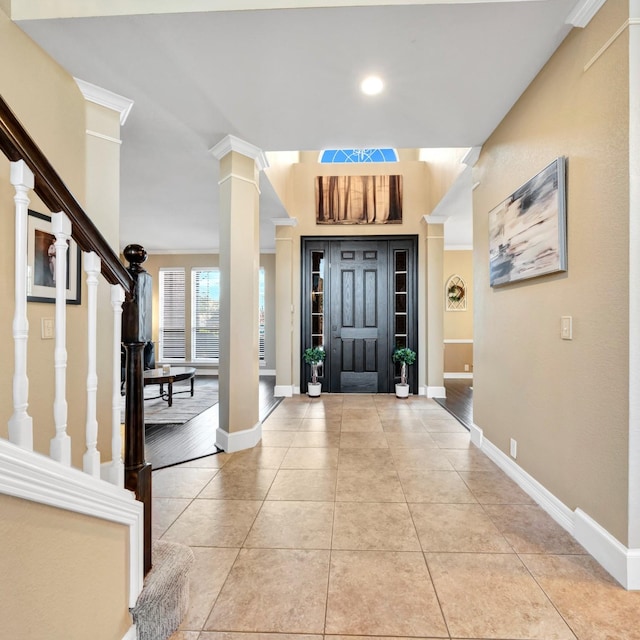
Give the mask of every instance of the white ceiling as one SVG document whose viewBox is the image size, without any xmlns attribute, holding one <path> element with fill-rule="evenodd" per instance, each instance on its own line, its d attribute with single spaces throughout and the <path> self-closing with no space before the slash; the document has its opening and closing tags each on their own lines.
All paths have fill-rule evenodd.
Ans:
<svg viewBox="0 0 640 640">
<path fill-rule="evenodd" d="M 480 3 L 258 10 L 19 21 L 19 26 L 76 77 L 132 99 L 135 104 L 122 131 L 121 246 L 137 241 L 151 251 L 217 251 L 217 160 L 207 151 L 229 133 L 268 151 L 315 150 L 332 147 L 466 147 L 482 145 L 571 28 L 565 22 L 577 0 L 536 0 Z M 274 231 L 270 218 L 287 216 L 264 175 L 261 179 L 261 247 L 273 251 Z M 384 78 L 387 90 L 376 98 L 362 96 L 357 87 L 362 76 L 374 71 Z M 455 243 L 458 224 L 445 225 L 446 244 Z M 470 213 L 468 192 L 465 216 Z"/>
</svg>

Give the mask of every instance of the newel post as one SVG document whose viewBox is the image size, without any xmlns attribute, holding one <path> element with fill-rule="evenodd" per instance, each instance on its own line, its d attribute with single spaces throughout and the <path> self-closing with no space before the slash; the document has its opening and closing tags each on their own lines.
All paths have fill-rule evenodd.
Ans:
<svg viewBox="0 0 640 640">
<path fill-rule="evenodd" d="M 136 498 L 144 504 L 144 569 L 145 575 L 151 568 L 151 492 L 152 468 L 145 460 L 144 402 L 143 374 L 143 355 L 145 343 L 152 340 L 152 278 L 141 265 L 146 260 L 147 254 L 141 245 L 131 244 L 124 249 L 124 256 L 130 264 L 128 270 L 134 281 L 132 296 L 123 303 L 122 330 L 122 341 L 126 351 L 125 384 L 126 397 L 125 404 L 125 488 L 135 492 Z"/>
</svg>

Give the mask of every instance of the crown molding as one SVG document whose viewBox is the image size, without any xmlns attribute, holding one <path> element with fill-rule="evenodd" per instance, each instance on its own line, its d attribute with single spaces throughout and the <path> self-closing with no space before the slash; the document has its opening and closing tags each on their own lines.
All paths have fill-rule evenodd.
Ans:
<svg viewBox="0 0 640 640">
<path fill-rule="evenodd" d="M 213 147 L 209 150 L 219 161 L 232 151 L 239 153 L 254 160 L 259 171 L 263 170 L 269 166 L 267 159 L 263 151 L 254 145 L 232 135 L 227 135 Z"/>
<path fill-rule="evenodd" d="M 585 28 L 597 12 L 604 4 L 605 0 L 578 0 L 570 14 L 566 18 L 565 23 L 580 28 Z"/>
<path fill-rule="evenodd" d="M 425 215 L 422 217 L 422 221 L 428 224 L 445 224 L 449 217 L 450 216 L 439 215 L 441 216 L 435 215 Z"/>
<path fill-rule="evenodd" d="M 477 163 L 482 147 L 483 146 L 475 146 L 470 148 L 461 160 L 461 163 L 469 166 L 473 166 Z"/>
<path fill-rule="evenodd" d="M 288 226 L 293 227 L 297 226 L 298 222 L 297 218 L 272 218 L 271 221 L 275 226 Z"/>
<path fill-rule="evenodd" d="M 82 80 L 74 77 L 75 82 L 86 100 L 120 113 L 120 124 L 124 125 L 134 104 L 134 101 L 115 93 Z"/>
</svg>

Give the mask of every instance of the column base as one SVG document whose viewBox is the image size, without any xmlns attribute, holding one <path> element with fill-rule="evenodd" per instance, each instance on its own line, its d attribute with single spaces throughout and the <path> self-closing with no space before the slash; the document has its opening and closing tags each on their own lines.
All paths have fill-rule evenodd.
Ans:
<svg viewBox="0 0 640 640">
<path fill-rule="evenodd" d="M 255 447 L 260 442 L 262 435 L 262 424 L 259 420 L 252 428 L 244 430 L 229 433 L 220 427 L 216 431 L 216 446 L 227 453 L 231 453 Z"/>
<path fill-rule="evenodd" d="M 274 397 L 292 397 L 294 394 L 294 387 L 291 385 L 275 385 L 274 390 Z"/>
</svg>

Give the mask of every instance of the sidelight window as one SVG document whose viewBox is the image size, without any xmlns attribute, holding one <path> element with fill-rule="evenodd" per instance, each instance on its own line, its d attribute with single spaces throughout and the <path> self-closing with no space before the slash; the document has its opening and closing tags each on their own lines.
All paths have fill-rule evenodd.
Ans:
<svg viewBox="0 0 640 640">
<path fill-rule="evenodd" d="M 408 327 L 408 302 L 407 298 L 408 292 L 407 288 L 408 278 L 408 252 L 405 250 L 396 250 L 394 253 L 394 344 L 396 348 L 403 348 L 409 346 L 407 343 Z"/>
<path fill-rule="evenodd" d="M 311 273 L 311 343 L 312 347 L 323 347 L 325 344 L 324 327 L 324 299 L 325 291 L 324 280 L 325 276 L 324 272 L 325 266 L 324 251 L 313 251 L 311 254 L 311 260 L 312 264 Z"/>
</svg>

